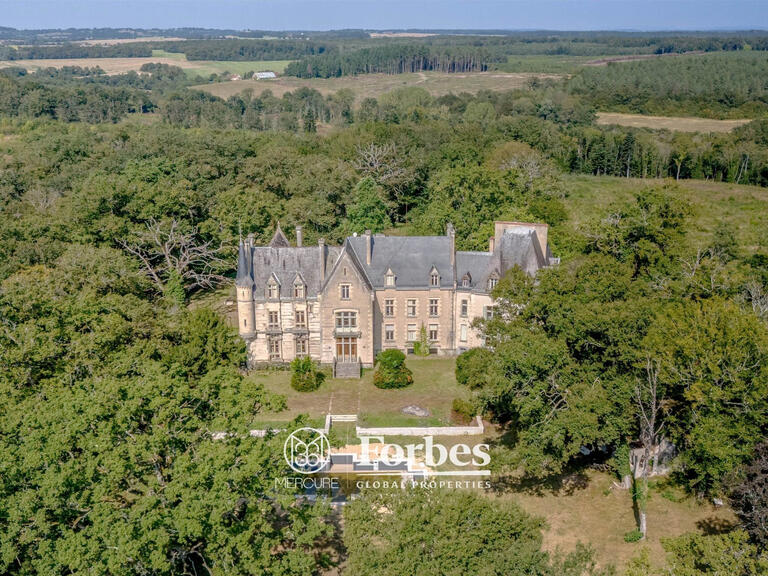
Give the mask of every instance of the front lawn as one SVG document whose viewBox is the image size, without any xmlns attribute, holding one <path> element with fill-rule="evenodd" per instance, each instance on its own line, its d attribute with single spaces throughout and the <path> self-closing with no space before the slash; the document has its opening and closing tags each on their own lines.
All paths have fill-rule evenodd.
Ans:
<svg viewBox="0 0 768 576">
<path fill-rule="evenodd" d="M 452 357 L 430 357 L 424 358 L 409 356 L 406 363 L 413 372 L 414 384 L 406 388 L 385 390 L 377 388 L 372 383 L 374 369 L 365 370 L 362 379 L 334 379 L 329 377 L 317 391 L 304 393 L 293 390 L 290 385 L 290 371 L 254 371 L 248 376 L 255 382 L 262 384 L 269 390 L 285 396 L 287 400 L 287 410 L 277 413 L 264 413 L 259 420 L 271 423 L 282 421 L 287 422 L 302 414 L 307 414 L 312 418 L 321 418 L 328 414 L 358 414 L 360 425 L 377 426 L 428 425 L 451 425 L 451 408 L 454 397 L 468 398 L 468 389 L 457 384 L 454 372 L 456 360 Z M 429 410 L 429 416 L 421 417 L 403 414 L 401 410 L 410 404 Z"/>
</svg>

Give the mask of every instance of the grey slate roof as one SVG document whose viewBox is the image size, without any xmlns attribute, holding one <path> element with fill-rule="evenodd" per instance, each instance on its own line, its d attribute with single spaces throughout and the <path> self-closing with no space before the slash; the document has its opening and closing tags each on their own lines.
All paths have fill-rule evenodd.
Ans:
<svg viewBox="0 0 768 576">
<path fill-rule="evenodd" d="M 416 289 L 430 287 L 430 278 L 433 267 L 439 272 L 441 288 L 453 289 L 455 279 L 458 289 L 463 289 L 462 280 L 467 272 L 471 278 L 470 290 L 487 292 L 488 278 L 494 273 L 501 276 L 514 265 L 533 276 L 540 268 L 556 262 L 543 253 L 535 231 L 531 229 L 508 229 L 503 232 L 493 252 L 459 251 L 455 252 L 455 271 L 451 264 L 451 239 L 447 236 L 391 236 L 375 235 L 371 237 L 372 246 L 371 263 L 366 264 L 366 236 L 347 237 L 344 246 L 323 246 L 327 281 L 343 250 L 347 252 L 374 289 L 384 289 L 387 270 L 394 272 L 396 288 Z M 292 298 L 295 279 L 299 276 L 305 282 L 307 298 L 315 298 L 323 289 L 320 246 L 291 247 L 279 226 L 269 246 L 252 246 L 251 242 L 240 243 L 236 282 L 238 286 L 252 286 L 257 299 L 265 297 L 267 285 L 273 275 L 279 281 L 281 298 Z"/>
<path fill-rule="evenodd" d="M 293 286 L 298 274 L 305 284 L 307 297 L 312 298 L 318 295 L 322 287 L 320 251 L 320 246 L 294 247 L 250 246 L 246 244 L 240 247 L 238 262 L 237 286 L 253 285 L 255 298 L 264 298 L 269 280 L 274 273 L 280 287 L 280 297 L 285 298 L 293 298 Z M 342 247 L 325 246 L 326 270 L 329 271 L 338 258 Z M 252 265 L 248 271 L 248 262 Z"/>
<path fill-rule="evenodd" d="M 440 276 L 440 288 L 453 288 L 453 270 L 451 264 L 451 248 L 450 239 L 446 236 L 371 236 L 372 248 L 371 265 L 366 264 L 366 253 L 365 236 L 349 237 L 347 241 L 364 272 L 375 289 L 384 288 L 386 272 L 391 269 L 395 276 L 396 288 L 430 288 L 430 275 L 434 265 Z"/>
</svg>

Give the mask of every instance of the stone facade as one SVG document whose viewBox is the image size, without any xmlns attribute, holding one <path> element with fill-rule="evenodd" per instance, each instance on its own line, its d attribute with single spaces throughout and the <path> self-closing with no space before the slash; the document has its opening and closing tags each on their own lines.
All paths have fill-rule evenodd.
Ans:
<svg viewBox="0 0 768 576">
<path fill-rule="evenodd" d="M 342 246 L 328 246 L 321 239 L 316 246 L 303 246 L 301 227 L 296 230 L 297 245 L 292 247 L 279 226 L 268 246 L 255 246 L 251 236 L 239 245 L 237 292 L 239 333 L 247 341 L 250 364 L 290 362 L 294 357 L 308 355 L 324 364 L 349 363 L 371 367 L 378 351 L 395 348 L 410 353 L 424 326 L 433 354 L 452 354 L 483 345 L 482 337 L 471 326 L 473 319 L 491 314 L 493 304 L 490 291 L 507 270 L 516 265 L 533 276 L 540 268 L 556 263 L 547 246 L 547 225 L 539 223 L 497 222 L 487 252 L 456 251 L 453 227 L 449 224 L 445 236 L 411 237 L 390 237 L 368 233 L 347 238 Z"/>
</svg>

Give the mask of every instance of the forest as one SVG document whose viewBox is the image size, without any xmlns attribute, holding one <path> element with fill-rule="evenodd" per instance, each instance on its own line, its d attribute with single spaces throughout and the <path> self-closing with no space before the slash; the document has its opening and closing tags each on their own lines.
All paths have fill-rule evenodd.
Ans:
<svg viewBox="0 0 768 576">
<path fill-rule="evenodd" d="M 189 87 L 194 80 L 174 65 L 148 64 L 138 73 L 107 75 L 94 66 L 0 72 L 0 574 L 202 574 L 304 576 L 330 573 L 345 555 L 344 575 L 501 574 L 512 576 L 757 576 L 768 573 L 768 232 L 764 190 L 739 185 L 768 186 L 768 120 L 764 116 L 763 61 L 748 50 L 725 53 L 657 59 L 584 69 L 569 79 L 531 82 L 524 90 L 433 95 L 421 87 L 404 87 L 376 98 L 301 88 L 278 97 L 268 90 L 221 99 Z M 273 481 L 287 472 L 281 454 L 286 431 L 258 439 L 247 436 L 255 420 L 285 407 L 287 400 L 247 373 L 245 345 L 212 304 L 232 282 L 238 241 L 245 232 L 264 245 L 278 220 L 286 231 L 302 224 L 307 245 L 323 238 L 334 245 L 356 231 L 440 235 L 451 221 L 461 250 L 485 250 L 495 219 L 548 222 L 551 247 L 562 263 L 531 279 L 515 268 L 495 286 L 495 315 L 475 321 L 489 345 L 456 358 L 456 380 L 468 390 L 471 406 L 501 431 L 493 444 L 493 475 L 500 494 L 434 490 L 364 491 L 341 512 L 302 499 Z M 626 567 L 598 565 L 587 537 L 564 552 L 545 547 L 543 520 L 500 495 L 515 488 L 548 492 L 554 480 L 597 468 L 621 484 L 629 474 L 629 450 L 651 450 L 663 436 L 677 447 L 670 485 L 697 507 L 719 500 L 731 507 L 735 521 L 666 538 L 656 551 L 641 547 Z M 599 109 L 656 110 L 662 90 L 676 110 L 727 115 L 748 110 L 753 121 L 730 133 L 698 134 L 598 126 L 594 120 Z M 662 38 L 572 34 L 570 45 L 621 42 L 626 49 L 657 50 Z M 645 517 L 650 491 L 648 477 L 639 477 L 631 494 L 638 518 Z M 575 194 L 575 173 L 596 190 L 591 207 Z M 681 39 L 680 48 L 713 43 L 719 39 L 694 35 Z M 435 41 L 413 51 L 461 53 Z M 476 49 L 491 53 L 508 38 L 490 38 Z M 732 93 L 706 82 L 722 72 Z M 704 180 L 719 192 L 686 186 L 689 179 Z M 222 429 L 236 434 L 214 440 Z"/>
</svg>

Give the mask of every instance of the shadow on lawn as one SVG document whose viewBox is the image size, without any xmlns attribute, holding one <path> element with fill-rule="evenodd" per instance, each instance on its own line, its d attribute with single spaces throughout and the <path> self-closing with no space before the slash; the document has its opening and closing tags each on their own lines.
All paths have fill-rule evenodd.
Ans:
<svg viewBox="0 0 768 576">
<path fill-rule="evenodd" d="M 696 523 L 697 528 L 702 531 L 703 534 L 708 535 L 716 535 L 723 534 L 733 531 L 739 523 L 725 519 L 712 516 L 698 521 Z"/>
<path fill-rule="evenodd" d="M 538 496 L 550 495 L 561 496 L 569 496 L 588 487 L 590 480 L 584 470 L 577 470 L 563 474 L 540 478 L 528 476 L 501 476 L 492 481 L 492 490 L 499 494 L 510 492 L 523 493 Z"/>
</svg>

